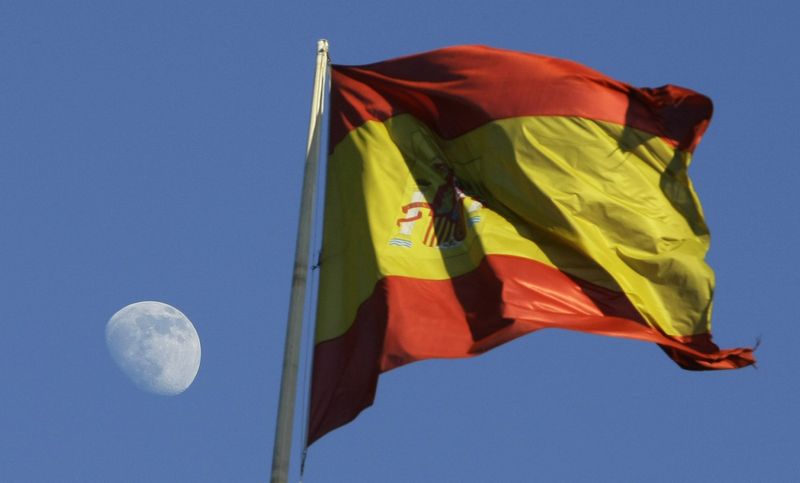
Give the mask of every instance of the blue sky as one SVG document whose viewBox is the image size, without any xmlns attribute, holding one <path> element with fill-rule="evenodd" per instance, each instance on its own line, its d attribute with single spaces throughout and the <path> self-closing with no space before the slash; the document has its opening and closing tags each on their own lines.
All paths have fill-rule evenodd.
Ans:
<svg viewBox="0 0 800 483">
<path fill-rule="evenodd" d="M 639 87 L 676 83 L 710 96 L 716 112 L 690 170 L 712 231 L 710 263 L 717 272 L 714 336 L 722 347 L 749 345 L 762 336 L 758 369 L 713 373 L 683 372 L 651 344 L 554 331 L 529 335 L 475 359 L 419 362 L 382 376 L 375 405 L 351 424 L 326 436 L 310 449 L 306 482 L 793 481 L 800 472 L 800 434 L 798 361 L 798 183 L 800 172 L 796 115 L 800 77 L 796 8 L 789 2 L 481 2 L 116 2 L 7 2 L 0 4 L 0 409 L 0 482 L 238 482 L 265 481 L 269 472 L 316 39 L 328 38 L 334 63 L 359 64 L 454 44 L 477 43 L 574 59 Z M 201 368 L 193 386 L 177 397 L 161 397 L 139 391 L 115 366 L 104 344 L 104 323 L 121 307 L 140 300 L 159 300 L 176 306 L 194 322 L 204 347 Z"/>
</svg>

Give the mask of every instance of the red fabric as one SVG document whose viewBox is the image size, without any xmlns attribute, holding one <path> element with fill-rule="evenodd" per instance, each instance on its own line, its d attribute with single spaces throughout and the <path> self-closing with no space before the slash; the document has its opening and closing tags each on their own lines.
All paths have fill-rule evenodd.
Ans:
<svg viewBox="0 0 800 483">
<path fill-rule="evenodd" d="M 708 98 L 691 90 L 672 85 L 655 88 L 636 88 L 574 62 L 544 56 L 477 46 L 458 46 L 363 66 L 332 66 L 330 144 L 332 148 L 351 130 L 370 120 L 383 121 L 399 114 L 411 114 L 424 123 L 441 137 L 451 139 L 494 120 L 522 116 L 575 116 L 625 125 L 661 137 L 681 150 L 692 151 L 705 131 L 712 114 L 712 103 Z"/>
<path fill-rule="evenodd" d="M 728 369 L 743 367 L 754 363 L 752 349 L 719 350 L 708 333 L 686 337 L 669 337 L 643 323 L 638 313 L 623 294 L 570 277 L 550 266 L 524 258 L 489 254 L 475 271 L 447 280 L 422 280 L 404 277 L 387 277 L 378 282 L 371 297 L 362 304 L 349 331 L 340 337 L 317 344 L 314 355 L 308 440 L 309 445 L 326 433 L 352 420 L 362 410 L 372 404 L 379 373 L 415 361 L 430 358 L 454 358 L 474 356 L 526 333 L 545 328 L 558 328 L 654 342 L 660 345 L 674 361 L 684 368 L 693 370 Z"/>
</svg>

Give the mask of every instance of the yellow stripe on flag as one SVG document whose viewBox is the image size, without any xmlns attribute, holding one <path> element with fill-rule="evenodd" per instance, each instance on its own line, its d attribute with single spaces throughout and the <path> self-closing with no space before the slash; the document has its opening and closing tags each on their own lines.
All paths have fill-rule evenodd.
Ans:
<svg viewBox="0 0 800 483">
<path fill-rule="evenodd" d="M 452 140 L 442 140 L 411 115 L 400 115 L 382 122 L 370 121 L 351 131 L 336 147 L 330 157 L 325 230 L 316 342 L 332 339 L 345 333 L 353 322 L 359 305 L 371 295 L 377 281 L 388 275 L 440 281 L 473 271 L 487 254 L 513 255 L 539 261 L 587 282 L 624 293 L 649 324 L 669 335 L 684 336 L 708 332 L 714 277 L 703 259 L 710 242 L 699 203 L 685 172 L 691 155 L 676 149 L 658 137 L 617 124 L 574 117 L 546 116 L 519 117 L 490 122 Z M 447 170 L 458 181 L 460 193 L 446 193 Z M 457 221 L 447 206 L 458 197 L 460 214 Z M 426 234 L 438 237 L 433 247 L 425 243 Z M 430 206 L 436 201 L 445 216 L 438 216 Z"/>
</svg>

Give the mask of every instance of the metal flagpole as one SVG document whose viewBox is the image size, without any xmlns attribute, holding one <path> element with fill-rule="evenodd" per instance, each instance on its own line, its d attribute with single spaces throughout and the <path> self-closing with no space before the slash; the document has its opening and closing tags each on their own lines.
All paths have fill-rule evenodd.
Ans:
<svg viewBox="0 0 800 483">
<path fill-rule="evenodd" d="M 317 47 L 316 69 L 313 90 L 310 122 L 309 127 L 300 211 L 300 215 L 295 250 L 295 257 L 281 381 L 271 476 L 271 483 L 287 483 L 291 446 L 298 366 L 306 285 L 308 271 L 310 238 L 319 156 L 325 80 L 328 61 L 328 41 L 319 39 Z"/>
</svg>

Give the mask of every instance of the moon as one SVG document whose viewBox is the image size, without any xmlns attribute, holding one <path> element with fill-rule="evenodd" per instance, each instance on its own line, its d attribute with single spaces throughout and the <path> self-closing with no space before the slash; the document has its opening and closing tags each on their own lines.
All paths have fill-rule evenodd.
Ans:
<svg viewBox="0 0 800 483">
<path fill-rule="evenodd" d="M 107 322 L 105 332 L 107 346 L 114 361 L 136 386 L 143 390 L 156 394 L 173 396 L 184 392 L 193 382 L 198 372 L 201 358 L 201 349 L 199 336 L 190 320 L 179 310 L 167 304 L 155 301 L 143 301 L 126 306 L 114 314 Z"/>
</svg>

